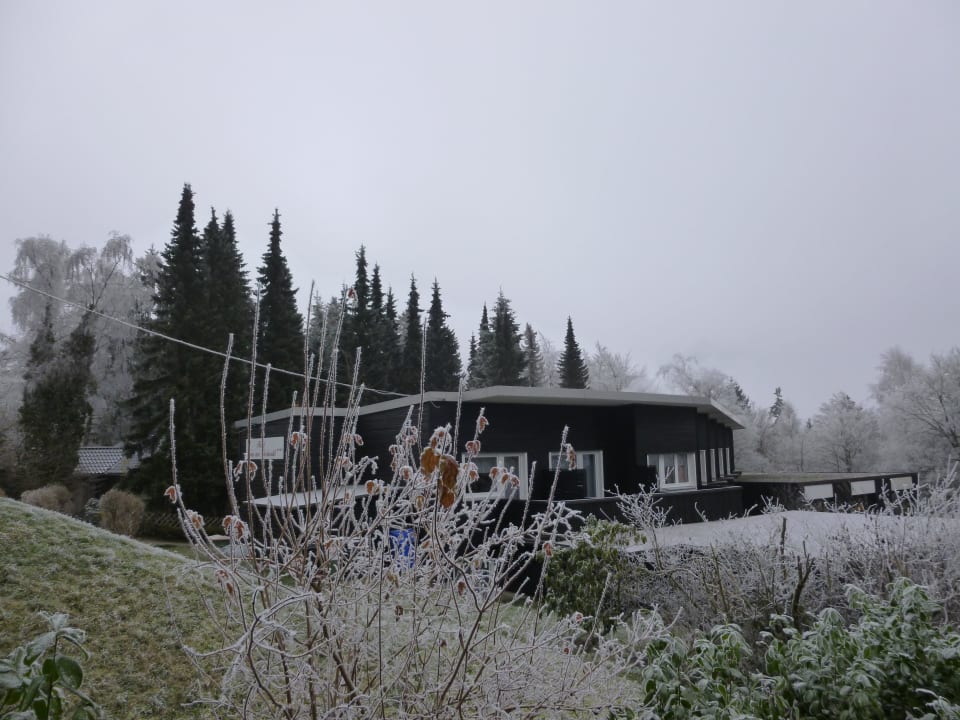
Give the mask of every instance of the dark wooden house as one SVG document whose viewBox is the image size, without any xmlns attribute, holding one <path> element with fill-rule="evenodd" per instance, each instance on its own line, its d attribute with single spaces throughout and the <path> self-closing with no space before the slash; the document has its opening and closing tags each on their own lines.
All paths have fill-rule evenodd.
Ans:
<svg viewBox="0 0 960 720">
<path fill-rule="evenodd" d="M 612 492 L 635 493 L 642 487 L 656 491 L 671 520 L 686 522 L 724 517 L 744 512 L 742 489 L 737 483 L 733 431 L 742 425 L 719 404 L 706 398 L 642 393 L 498 386 L 469 391 L 463 394 L 458 432 L 460 448 L 474 435 L 476 421 L 482 407 L 490 424 L 481 436 L 482 450 L 476 460 L 482 479 L 473 485 L 465 498 L 503 490 L 490 484 L 485 471 L 496 465 L 513 468 L 521 486 L 504 501 L 530 500 L 535 505 L 546 501 L 557 466 L 561 465 L 555 496 L 586 514 L 612 518 L 618 515 Z M 379 466 L 389 473 L 389 451 L 412 404 L 418 407 L 421 399 L 418 394 L 361 407 L 357 430 L 364 439 L 364 453 L 379 457 Z M 300 430 L 298 416 L 291 425 L 291 410 L 267 414 L 262 434 L 266 439 L 262 453 L 256 448 L 262 431 L 257 417 L 252 428 L 252 459 L 276 457 L 283 451 L 288 430 Z M 456 423 L 457 393 L 427 392 L 414 416 L 422 412 L 423 441 L 429 437 L 435 427 Z M 568 428 L 567 440 L 576 449 L 576 466 L 570 469 L 560 455 L 564 427 Z M 241 448 L 245 448 L 246 421 L 236 423 Z M 342 410 L 333 410 L 335 417 L 342 416 Z"/>
</svg>

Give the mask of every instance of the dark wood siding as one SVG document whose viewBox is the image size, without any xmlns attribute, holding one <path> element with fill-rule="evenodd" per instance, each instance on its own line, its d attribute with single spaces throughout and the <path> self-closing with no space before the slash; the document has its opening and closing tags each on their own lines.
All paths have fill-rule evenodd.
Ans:
<svg viewBox="0 0 960 720">
<path fill-rule="evenodd" d="M 536 492 L 552 483 L 552 474 L 548 469 L 549 453 L 559 451 L 564 427 L 569 427 L 567 439 L 577 451 L 603 451 L 604 490 L 613 490 L 615 486 L 624 492 L 636 492 L 643 474 L 635 461 L 632 407 L 593 407 L 487 403 L 485 413 L 490 424 L 480 438 L 483 452 L 525 452 L 529 463 L 537 462 L 536 474 L 529 479 Z M 460 452 L 464 443 L 473 437 L 481 405 L 467 403 L 462 406 L 459 434 Z M 455 403 L 433 403 L 429 409 L 429 426 L 425 425 L 425 436 L 437 426 L 455 422 Z M 565 474 L 561 479 L 559 492 L 572 497 L 582 479 L 575 473 Z"/>
<path fill-rule="evenodd" d="M 400 431 L 407 416 L 409 407 L 402 407 L 384 411 L 362 415 L 358 419 L 357 429 L 364 442 L 363 455 L 375 458 L 378 464 L 378 478 L 390 478 L 392 473 L 390 467 L 391 457 L 387 448 L 396 442 L 396 437 Z M 412 422 L 416 422 L 418 418 L 416 408 L 413 413 Z"/>
<path fill-rule="evenodd" d="M 696 409 L 692 408 L 656 406 L 634 406 L 634 413 L 637 459 L 639 464 L 646 465 L 646 455 L 651 454 L 677 452 L 694 452 L 697 447 Z"/>
<path fill-rule="evenodd" d="M 490 425 L 480 438 L 483 453 L 526 453 L 528 463 L 536 463 L 536 470 L 529 478 L 532 499 L 546 498 L 555 475 L 549 469 L 548 455 L 559 450 L 564 426 L 570 427 L 567 439 L 578 452 L 603 451 L 604 491 L 630 493 L 656 485 L 656 470 L 647 466 L 647 455 L 672 452 L 695 453 L 697 488 L 705 488 L 723 476 L 721 448 L 730 447 L 732 468 L 732 433 L 729 428 L 698 412 L 696 408 L 655 405 L 601 406 L 507 403 L 487 403 L 485 413 Z M 380 478 L 390 478 L 388 447 L 394 443 L 411 405 L 406 405 L 359 416 L 357 430 L 365 442 L 360 454 L 377 458 Z M 421 423 L 424 444 L 436 427 L 455 422 L 457 405 L 453 402 L 434 402 L 425 404 L 420 418 L 420 409 L 414 405 L 412 421 Z M 555 497 L 570 500 L 585 497 L 584 471 L 561 470 Z M 466 402 L 461 409 L 457 454 L 461 453 L 465 442 L 473 438 L 480 405 Z M 716 509 L 726 515 L 729 496 L 704 496 L 700 497 L 702 509 L 710 515 Z M 694 497 L 687 502 L 686 495 L 670 493 L 670 502 L 678 517 L 688 521 Z M 287 436 L 289 425 L 288 418 L 268 422 L 266 436 Z M 317 469 L 320 456 L 318 429 L 320 421 L 315 419 L 312 437 L 312 466 Z M 238 434 L 237 448 L 241 457 L 244 444 L 242 429 Z M 701 450 L 707 450 L 709 462 L 705 469 L 700 462 Z M 336 443 L 342 422 L 338 418 L 332 431 Z M 259 427 L 253 426 L 254 437 L 259 437 Z M 737 490 L 735 503 L 739 502 L 740 496 Z"/>
</svg>

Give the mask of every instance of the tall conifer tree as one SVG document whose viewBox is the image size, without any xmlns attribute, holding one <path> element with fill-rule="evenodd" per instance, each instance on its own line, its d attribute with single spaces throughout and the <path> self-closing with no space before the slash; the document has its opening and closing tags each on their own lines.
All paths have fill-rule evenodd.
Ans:
<svg viewBox="0 0 960 720">
<path fill-rule="evenodd" d="M 209 407 L 209 385 L 211 381 L 208 357 L 195 349 L 152 335 L 145 335 L 138 341 L 134 364 L 133 415 L 133 430 L 127 446 L 129 452 L 139 452 L 144 459 L 131 483 L 158 503 L 162 502 L 161 493 L 172 477 L 169 436 L 169 400 L 175 399 L 178 480 L 191 506 L 208 513 L 224 510 L 225 490 L 219 447 L 219 433 L 214 434 L 209 415 L 217 410 Z M 152 314 L 144 320 L 149 329 L 204 347 L 210 344 L 202 244 L 195 225 L 193 191 L 187 183 L 183 189 L 171 237 L 161 255 L 162 263 L 157 277 Z"/>
<path fill-rule="evenodd" d="M 367 269 L 368 265 L 366 258 L 365 247 L 361 246 L 355 255 L 356 269 L 353 287 L 354 295 L 352 302 L 347 302 L 348 313 L 345 319 L 343 339 L 340 349 L 341 367 L 339 374 L 341 381 L 348 382 L 352 380 L 355 363 L 359 352 L 361 360 L 358 379 L 372 386 L 370 369 L 376 359 L 370 342 L 375 334 L 373 314 L 370 307 L 370 287 Z M 349 393 L 345 387 L 341 389 L 341 398 L 345 401 Z"/>
<path fill-rule="evenodd" d="M 560 377 L 560 387 L 582 389 L 587 387 L 589 382 L 588 370 L 580 348 L 576 340 L 572 324 L 572 319 L 568 317 L 567 327 L 564 344 L 564 348 L 558 363 L 558 370 Z"/>
<path fill-rule="evenodd" d="M 261 285 L 260 312 L 260 331 L 258 343 L 258 361 L 273 367 L 296 373 L 304 373 L 304 322 L 296 302 L 296 292 L 292 284 L 292 276 L 281 248 L 281 226 L 279 213 L 276 209 L 272 222 L 268 249 L 264 255 L 258 278 Z M 298 403 L 301 398 L 304 386 L 303 378 L 279 373 L 271 373 L 269 389 L 268 411 L 290 407 L 292 392 L 297 391 Z M 264 383 L 258 382 L 258 388 L 262 391 Z"/>
<path fill-rule="evenodd" d="M 509 301 L 501 291 L 498 296 L 494 309 L 494 316 L 491 324 L 490 333 L 492 340 L 492 354 L 486 369 L 486 385 L 522 385 L 525 362 L 519 329 Z"/>
<path fill-rule="evenodd" d="M 480 386 L 478 380 L 478 350 L 476 336 L 472 334 L 469 341 L 467 376 L 466 382 L 468 387 L 472 389 Z"/>
<path fill-rule="evenodd" d="M 400 392 L 411 394 L 419 392 L 420 384 L 423 337 L 420 318 L 419 295 L 416 287 L 415 278 L 411 275 L 411 283 L 405 315 L 405 333 L 401 361 L 397 381 L 397 385 Z"/>
<path fill-rule="evenodd" d="M 374 264 L 370 282 L 370 336 L 364 359 L 364 377 L 368 387 L 386 390 L 391 372 L 390 363 L 390 349 L 397 343 L 396 331 L 390 327 L 386 316 L 385 301 L 379 265 Z M 367 396 L 371 402 L 382 400 L 383 396 L 374 394 Z"/>
<path fill-rule="evenodd" d="M 384 367 L 385 379 L 380 389 L 397 392 L 403 392 L 400 388 L 400 374 L 403 361 L 403 352 L 400 334 L 396 300 L 391 288 L 388 287 L 384 303 Z"/>
<path fill-rule="evenodd" d="M 446 321 L 449 316 L 443 311 L 439 285 L 435 278 L 432 288 L 432 295 L 427 324 L 425 376 L 426 390 L 443 390 L 452 391 L 459 389 L 459 378 L 462 367 L 457 339 Z"/>
<path fill-rule="evenodd" d="M 495 350 L 493 336 L 490 326 L 487 306 L 484 302 L 476 343 L 476 349 L 469 372 L 472 379 L 471 386 L 476 388 L 485 387 L 492 384 L 488 380 Z"/>
<path fill-rule="evenodd" d="M 94 339 L 90 329 L 91 314 L 86 312 L 59 351 L 55 346 L 51 309 L 48 303 L 39 332 L 30 347 L 24 392 L 18 418 L 21 434 L 18 462 L 18 485 L 21 490 L 52 483 L 64 482 L 70 478 L 77 464 L 79 447 L 89 428 L 92 412 L 88 397 L 92 384 L 91 364 L 94 350 Z"/>
<path fill-rule="evenodd" d="M 230 211 L 225 212 L 222 227 L 218 224 L 215 212 L 211 208 L 211 218 L 204 230 L 202 241 L 203 270 L 205 279 L 207 336 L 211 345 L 216 349 L 225 350 L 229 334 L 234 334 L 232 357 L 249 360 L 251 349 L 253 311 L 247 274 L 242 256 L 237 245 L 234 220 Z M 230 365 L 225 396 L 224 416 L 228 424 L 241 418 L 246 411 L 249 376 L 248 365 L 234 360 Z M 219 408 L 219 390 L 223 364 L 217 357 L 210 357 L 210 379 L 205 382 L 211 390 L 209 402 L 212 408 Z M 216 413 L 211 413 L 219 431 L 219 420 Z"/>
<path fill-rule="evenodd" d="M 535 387 L 543 385 L 545 377 L 544 359 L 540 349 L 536 333 L 528 322 L 525 326 L 523 341 L 523 351 L 525 360 L 526 368 L 524 372 L 524 378 L 525 384 L 531 387 Z"/>
</svg>

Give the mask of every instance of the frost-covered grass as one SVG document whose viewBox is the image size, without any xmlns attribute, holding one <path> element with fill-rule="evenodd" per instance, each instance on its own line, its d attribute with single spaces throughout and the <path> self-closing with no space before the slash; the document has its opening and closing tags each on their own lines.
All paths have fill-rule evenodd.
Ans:
<svg viewBox="0 0 960 720">
<path fill-rule="evenodd" d="M 181 706 L 193 698 L 197 675 L 180 646 L 177 629 L 172 622 L 168 602 L 176 605 L 176 618 L 195 618 L 183 632 L 186 643 L 207 646 L 214 638 L 198 592 L 190 578 L 190 564 L 183 556 L 110 533 L 68 517 L 6 499 L 0 501 L 0 656 L 46 627 L 38 611 L 68 613 L 72 625 L 88 633 L 85 689 L 113 718 L 208 717 L 201 709 Z"/>
</svg>

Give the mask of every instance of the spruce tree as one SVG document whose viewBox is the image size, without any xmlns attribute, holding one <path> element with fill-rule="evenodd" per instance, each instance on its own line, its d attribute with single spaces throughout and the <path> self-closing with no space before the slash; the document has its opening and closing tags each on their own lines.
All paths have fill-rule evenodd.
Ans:
<svg viewBox="0 0 960 720">
<path fill-rule="evenodd" d="M 304 322 L 296 302 L 296 292 L 292 284 L 292 276 L 281 248 L 282 233 L 279 213 L 276 209 L 272 220 L 268 249 L 263 257 L 258 277 L 261 287 L 258 350 L 258 362 L 271 364 L 273 368 L 302 374 L 304 370 Z M 298 403 L 303 393 L 304 381 L 302 377 L 272 371 L 269 383 L 268 412 L 290 407 L 293 392 L 297 392 Z M 257 385 L 261 392 L 263 387 L 263 371 L 257 371 L 261 381 Z"/>
<path fill-rule="evenodd" d="M 337 327 L 342 310 L 341 296 L 332 296 L 326 303 L 318 297 L 314 303 L 309 330 L 309 350 L 315 357 L 322 377 L 326 377 L 329 371 L 329 365 Z M 326 321 L 326 329 L 324 335 L 324 321 Z"/>
<path fill-rule="evenodd" d="M 90 327 L 92 315 L 86 312 L 58 351 L 54 351 L 51 317 L 49 309 L 45 313 L 43 324 L 30 348 L 30 363 L 19 416 L 21 435 L 19 464 L 21 489 L 68 481 L 77 466 L 79 448 L 88 430 L 92 416 L 92 408 L 88 398 L 93 383 L 90 368 L 94 353 L 95 341 Z"/>
<path fill-rule="evenodd" d="M 492 352 L 488 364 L 485 368 L 485 380 L 487 385 L 524 385 L 522 376 L 525 369 L 525 359 L 521 344 L 520 332 L 509 301 L 501 291 L 498 296 L 490 329 Z"/>
<path fill-rule="evenodd" d="M 466 384 L 471 389 L 479 387 L 478 376 L 478 350 L 476 336 L 471 334 L 469 342 L 467 375 Z"/>
<path fill-rule="evenodd" d="M 426 389 L 453 391 L 459 388 L 459 378 L 462 367 L 456 336 L 446 321 L 449 316 L 443 311 L 439 285 L 435 278 L 432 288 L 432 297 L 428 313 L 426 347 L 425 380 Z"/>
<path fill-rule="evenodd" d="M 583 389 L 588 386 L 589 379 L 588 370 L 581 351 L 575 337 L 571 319 L 568 315 L 567 327 L 564 344 L 564 348 L 558 363 L 558 372 L 560 376 L 560 386 L 564 388 L 572 388 Z"/>
<path fill-rule="evenodd" d="M 411 275 L 411 283 L 405 315 L 405 333 L 400 366 L 397 379 L 398 391 L 407 394 L 414 394 L 420 391 L 422 349 L 423 338 L 420 317 L 419 294 L 416 287 L 415 278 Z"/>
<path fill-rule="evenodd" d="M 389 326 L 384 305 L 385 300 L 379 266 L 375 264 L 372 273 L 370 283 L 370 326 L 369 339 L 365 351 L 363 363 L 365 367 L 363 375 L 368 387 L 379 389 L 386 389 L 390 373 L 390 349 L 397 342 L 396 333 Z M 370 403 L 384 399 L 382 395 L 372 394 L 367 396 Z"/>
<path fill-rule="evenodd" d="M 360 382 L 370 383 L 370 372 L 371 362 L 376 360 L 372 355 L 371 340 L 375 334 L 373 316 L 370 306 L 370 288 L 367 270 L 368 265 L 366 260 L 365 247 L 361 245 L 355 256 L 356 260 L 356 269 L 353 287 L 353 300 L 347 304 L 348 312 L 344 324 L 343 341 L 340 348 L 341 367 L 338 374 L 341 381 L 351 382 L 358 353 L 362 359 L 358 377 Z M 345 401 L 349 393 L 347 387 L 342 387 L 340 397 Z"/>
<path fill-rule="evenodd" d="M 233 215 L 228 210 L 220 227 L 215 212 L 211 208 L 211 218 L 202 235 L 202 252 L 206 294 L 206 317 L 208 342 L 214 349 L 225 350 L 230 333 L 234 335 L 232 357 L 249 360 L 251 351 L 253 312 L 248 279 L 243 259 L 237 245 Z M 224 418 L 228 424 L 240 419 L 246 412 L 249 377 L 249 366 L 236 360 L 230 364 L 225 395 Z M 209 402 L 212 408 L 219 409 L 220 381 L 223 369 L 223 361 L 211 355 L 209 376 L 203 382 L 210 390 Z M 219 432 L 219 413 L 210 413 L 215 427 Z"/>
<path fill-rule="evenodd" d="M 392 288 L 388 288 L 384 304 L 383 342 L 384 352 L 384 380 L 379 389 L 396 392 L 403 392 L 400 388 L 400 374 L 403 361 L 403 353 L 399 325 L 396 301 Z M 377 396 L 382 400 L 384 396 Z"/>
<path fill-rule="evenodd" d="M 91 313 L 85 313 L 60 350 L 56 349 L 51 307 L 48 302 L 36 337 L 30 345 L 22 403 L 18 413 L 21 442 L 18 452 L 18 491 L 69 480 L 76 467 L 79 447 L 89 427 L 93 410 L 87 398 L 92 386 L 91 362 L 93 358 L 94 340 L 90 327 Z"/>
<path fill-rule="evenodd" d="M 188 503 L 202 512 L 213 513 L 224 510 L 226 495 L 220 449 L 219 423 L 211 421 L 219 410 L 209 406 L 211 384 L 219 385 L 219 373 L 214 374 L 208 354 L 155 335 L 145 335 L 138 341 L 134 364 L 134 386 L 132 398 L 133 429 L 127 445 L 128 452 L 138 452 L 143 458 L 140 467 L 130 481 L 133 486 L 148 495 L 156 506 L 161 503 L 163 489 L 172 479 L 169 433 L 169 401 L 174 398 L 177 448 L 177 477 Z M 152 315 L 145 319 L 146 326 L 156 332 L 205 347 L 210 345 L 205 271 L 201 240 L 195 227 L 193 192 L 187 183 L 183 189 L 171 237 L 161 255 L 162 264 L 157 275 Z"/>
<path fill-rule="evenodd" d="M 525 326 L 523 341 L 523 351 L 526 365 L 526 369 L 524 373 L 524 379 L 526 386 L 535 387 L 543 385 L 545 377 L 544 361 L 535 332 L 528 322 Z"/>
<path fill-rule="evenodd" d="M 470 370 L 470 375 L 472 379 L 471 386 L 475 388 L 485 387 L 492 384 L 488 380 L 495 350 L 493 336 L 489 322 L 487 306 L 484 302 L 476 344 L 476 349 Z"/>
</svg>

